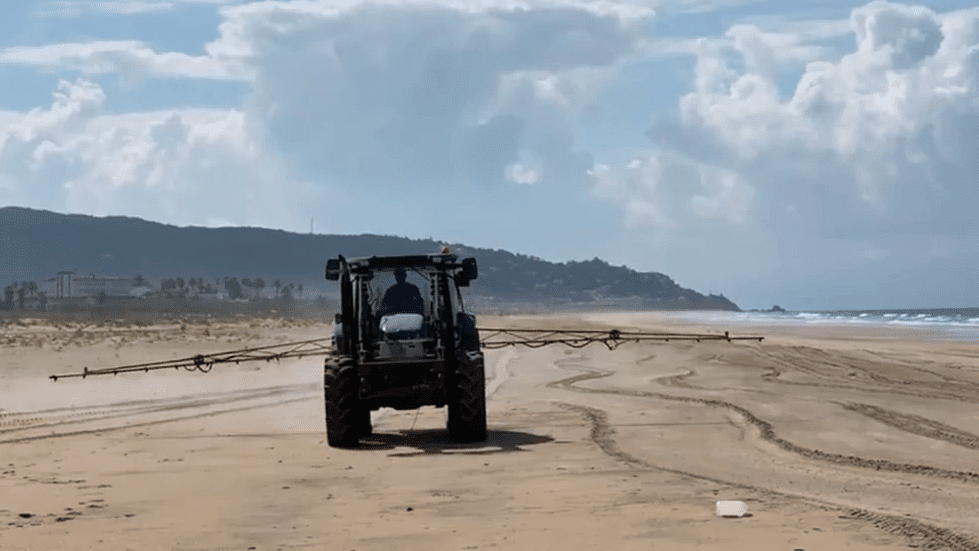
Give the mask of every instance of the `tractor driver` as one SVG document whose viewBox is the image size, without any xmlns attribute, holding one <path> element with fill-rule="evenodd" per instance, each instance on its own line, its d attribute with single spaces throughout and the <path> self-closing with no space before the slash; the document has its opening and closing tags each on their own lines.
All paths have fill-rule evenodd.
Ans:
<svg viewBox="0 0 979 551">
<path fill-rule="evenodd" d="M 406 282 L 406 273 L 404 269 L 399 268 L 394 271 L 396 283 L 389 288 L 385 293 L 378 314 L 382 316 L 395 313 L 407 313 L 424 314 L 424 303 L 418 287 L 410 283 Z"/>
</svg>

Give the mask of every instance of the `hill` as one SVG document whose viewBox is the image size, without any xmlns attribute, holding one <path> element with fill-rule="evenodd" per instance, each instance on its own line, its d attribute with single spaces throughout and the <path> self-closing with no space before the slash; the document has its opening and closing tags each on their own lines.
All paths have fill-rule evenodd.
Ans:
<svg viewBox="0 0 979 551">
<path fill-rule="evenodd" d="M 133 277 L 138 274 L 152 281 L 178 277 L 212 279 L 229 276 L 302 283 L 310 294 L 335 295 L 335 284 L 323 281 L 325 260 L 342 253 L 347 256 L 394 255 L 433 252 L 446 243 L 380 235 L 315 235 L 252 227 L 179 227 L 128 217 L 97 217 L 6 206 L 0 209 L 0 282 L 47 280 L 60 271 L 72 269 L 75 273 Z M 457 255 L 476 257 L 481 275 L 468 292 L 488 303 L 528 302 L 548 306 L 616 306 L 652 309 L 700 309 L 739 310 L 735 304 L 721 295 L 705 295 L 681 287 L 664 274 L 613 266 L 597 258 L 581 262 L 555 263 L 517 253 L 447 244 Z"/>
</svg>

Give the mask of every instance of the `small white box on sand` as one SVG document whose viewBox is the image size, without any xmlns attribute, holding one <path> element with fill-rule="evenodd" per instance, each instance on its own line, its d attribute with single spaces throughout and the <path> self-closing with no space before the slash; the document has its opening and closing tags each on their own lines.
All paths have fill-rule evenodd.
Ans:
<svg viewBox="0 0 979 551">
<path fill-rule="evenodd" d="M 748 514 L 748 508 L 747 504 L 741 501 L 716 501 L 716 515 L 722 517 L 742 518 Z"/>
</svg>

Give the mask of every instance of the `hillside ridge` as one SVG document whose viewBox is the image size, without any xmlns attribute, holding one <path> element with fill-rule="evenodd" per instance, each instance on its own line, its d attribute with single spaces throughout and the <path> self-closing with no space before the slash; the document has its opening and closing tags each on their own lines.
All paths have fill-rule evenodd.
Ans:
<svg viewBox="0 0 979 551">
<path fill-rule="evenodd" d="M 480 276 L 467 293 L 502 302 L 535 302 L 550 306 L 571 305 L 614 305 L 644 309 L 694 309 L 739 310 L 738 306 L 722 295 L 705 295 L 682 287 L 661 272 L 641 272 L 622 266 L 613 266 L 600 259 L 556 263 L 523 254 L 430 240 L 370 234 L 350 235 L 293 233 L 283 230 L 252 227 L 182 227 L 125 216 L 99 217 L 9 206 L 0 208 L 0 282 L 44 281 L 67 269 L 82 274 L 135 277 L 138 273 L 151 281 L 175 277 L 259 277 L 304 283 L 310 293 L 335 294 L 335 284 L 323 281 L 323 267 L 327 259 L 342 254 L 349 257 L 413 254 L 436 251 L 445 244 L 461 257 L 472 256 L 478 260 Z"/>
</svg>

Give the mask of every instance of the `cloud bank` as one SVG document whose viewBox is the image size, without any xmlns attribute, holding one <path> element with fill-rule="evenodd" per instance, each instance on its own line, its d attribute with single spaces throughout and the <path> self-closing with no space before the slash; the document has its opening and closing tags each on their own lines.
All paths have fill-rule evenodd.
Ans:
<svg viewBox="0 0 979 551">
<path fill-rule="evenodd" d="M 630 54 L 654 12 L 641 6 L 625 3 L 569 1 L 489 3 L 434 0 L 426 2 L 262 2 L 222 8 L 218 37 L 199 55 L 157 51 L 141 41 L 109 41 L 8 48 L 0 52 L 0 63 L 28 66 L 47 72 L 79 71 L 85 77 L 73 83 L 62 82 L 52 108 L 33 111 L 5 130 L 3 171 L 10 197 L 12 181 L 27 189 L 36 181 L 63 187 L 67 208 L 125 206 L 129 192 L 155 203 L 174 202 L 173 194 L 202 192 L 215 186 L 191 160 L 263 173 L 268 159 L 276 159 L 275 180 L 318 183 L 338 189 L 415 193 L 432 198 L 448 187 L 494 189 L 498 186 L 582 181 L 593 157 L 577 149 L 570 120 L 621 58 Z M 108 116 L 100 111 L 104 98 L 97 80 L 112 73 L 133 87 L 149 78 L 235 79 L 252 83 L 252 93 L 240 108 L 222 113 L 172 112 Z M 194 139 L 194 129 L 224 125 L 235 138 Z M 229 206 L 222 209 L 222 218 L 235 219 Z M 93 199 L 110 195 L 121 199 L 108 203 Z M 157 133 L 178 135 L 161 141 Z"/>
<path fill-rule="evenodd" d="M 664 212 L 649 221 L 654 224 L 677 223 L 703 215 L 737 224 L 749 222 L 748 209 L 752 209 L 758 222 L 793 220 L 823 234 L 875 231 L 975 232 L 964 197 L 975 197 L 976 151 L 979 108 L 979 11 L 943 18 L 924 8 L 876 2 L 853 11 L 850 22 L 856 42 L 855 50 L 834 61 L 810 60 L 818 51 L 745 25 L 730 29 L 725 42 L 701 39 L 697 53 L 694 90 L 680 98 L 677 119 L 656 124 L 649 134 L 658 152 L 622 168 L 615 194 L 625 192 L 631 202 L 648 203 Z M 790 95 L 780 93 L 777 70 L 795 62 L 807 62 Z M 599 192 L 609 189 L 608 177 L 595 177 Z M 840 208 L 847 210 L 848 216 L 826 215 Z M 680 202 L 666 188 L 688 196 Z M 728 209 L 707 208 L 714 203 L 728 205 Z"/>
<path fill-rule="evenodd" d="M 780 251 L 774 259 L 747 251 L 743 257 L 795 280 L 809 279 L 814 272 L 838 270 L 839 285 L 849 276 L 866 286 L 880 285 L 869 273 L 915 271 L 940 281 L 941 266 L 979 261 L 975 208 L 979 201 L 979 55 L 979 9 L 939 15 L 926 8 L 877 1 L 853 10 L 850 20 L 854 49 L 834 59 L 820 46 L 803 42 L 802 35 L 772 34 L 748 25 L 733 26 L 723 38 L 697 40 L 692 90 L 680 98 L 676 117 L 652 125 L 650 155 L 620 166 L 596 166 L 591 170 L 593 193 L 619 204 L 628 223 L 659 235 L 669 235 L 671 245 L 710 241 L 732 247 L 739 238 Z M 943 301 L 947 300 L 968 287 L 959 281 Z M 786 92 L 785 74 L 796 76 Z"/>
<path fill-rule="evenodd" d="M 90 14 L 113 15 L 135 15 L 170 11 L 182 4 L 223 4 L 235 2 L 241 0 L 174 0 L 166 1 L 118 0 L 112 1 L 100 0 L 59 0 L 41 3 L 35 10 L 34 15 L 38 17 L 52 17 L 71 18 Z"/>
<path fill-rule="evenodd" d="M 688 285 L 786 301 L 807 293 L 824 306 L 853 295 L 897 305 L 901 291 L 874 291 L 883 277 L 915 289 L 946 285 L 919 301 L 948 304 L 941 293 L 979 298 L 960 275 L 979 264 L 975 212 L 979 199 L 979 10 L 938 13 L 927 8 L 877 1 L 852 10 L 847 21 L 852 44 L 841 48 L 839 22 L 827 20 L 776 27 L 736 23 L 720 36 L 670 37 L 654 33 L 655 12 L 641 2 L 397 0 L 324 2 L 297 0 L 221 6 L 217 37 L 196 52 L 162 52 L 142 40 L 18 46 L 0 51 L 0 63 L 73 76 L 61 82 L 52 104 L 26 113 L 0 113 L 0 202 L 101 214 L 124 213 L 179 223 L 246 223 L 301 230 L 323 207 L 339 222 L 325 231 L 365 231 L 442 237 L 566 258 L 600 255 L 641 268 L 665 271 Z M 134 90 L 160 79 L 237 80 L 252 87 L 243 103 L 228 109 L 178 109 L 145 113 L 106 112 L 107 79 L 118 77 Z M 660 99 L 625 93 L 637 89 L 630 78 L 650 81 L 689 78 L 689 87 L 672 105 L 670 116 L 652 120 L 645 140 L 623 147 L 624 135 L 615 126 L 582 123 L 615 112 L 621 119 Z M 675 75 L 652 63 L 665 57 L 677 59 Z M 669 10 L 706 9 L 707 3 L 678 2 Z M 635 77 L 636 66 L 659 70 Z"/>
<path fill-rule="evenodd" d="M 0 63 L 33 67 L 43 72 L 76 71 L 91 77 L 109 73 L 118 74 L 132 86 L 148 77 L 163 78 L 200 78 L 224 80 L 248 80 L 252 77 L 245 67 L 217 55 L 193 56 L 178 52 L 158 53 L 141 41 L 129 40 L 125 41 L 100 41 L 80 43 L 65 43 L 26 47 L 12 47 L 0 51 Z"/>
<path fill-rule="evenodd" d="M 150 218 L 162 218 L 175 223 L 215 223 L 228 213 L 244 213 L 251 222 L 271 224 L 288 209 L 280 190 L 272 184 L 279 179 L 275 161 L 257 150 L 244 131 L 244 116 L 240 111 L 191 110 L 115 115 L 104 113 L 105 94 L 99 85 L 80 78 L 76 82 L 61 81 L 50 108 L 37 108 L 25 114 L 5 113 L 0 132 L 0 193 L 4 193 L 4 203 L 23 204 L 102 215 L 123 213 Z M 47 204 L 37 205 L 36 197 L 44 197 Z"/>
<path fill-rule="evenodd" d="M 579 181 L 592 160 L 576 150 L 566 119 L 586 96 L 598 75 L 635 49 L 634 12 L 616 5 L 551 3 L 538 6 L 476 7 L 480 4 L 447 2 L 387 5 L 357 4 L 337 8 L 319 3 L 261 3 L 225 9 L 220 39 L 213 49 L 238 55 L 256 69 L 255 90 L 246 107 L 251 119 L 262 123 L 257 130 L 264 145 L 284 155 L 303 178 L 320 177 L 350 185 L 383 186 L 392 183 L 416 186 L 493 185 L 508 177 L 521 180 L 576 177 Z"/>
</svg>

